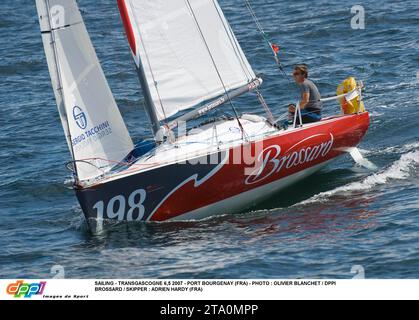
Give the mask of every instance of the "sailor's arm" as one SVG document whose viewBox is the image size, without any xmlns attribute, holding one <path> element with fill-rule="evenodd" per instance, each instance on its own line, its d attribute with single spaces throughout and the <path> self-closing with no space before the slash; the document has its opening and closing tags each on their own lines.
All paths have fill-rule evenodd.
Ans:
<svg viewBox="0 0 419 320">
<path fill-rule="evenodd" d="M 302 111 L 305 107 L 306 107 L 310 100 L 310 93 L 308 92 L 304 92 L 302 95 L 302 100 L 300 102 L 300 107 Z"/>
</svg>

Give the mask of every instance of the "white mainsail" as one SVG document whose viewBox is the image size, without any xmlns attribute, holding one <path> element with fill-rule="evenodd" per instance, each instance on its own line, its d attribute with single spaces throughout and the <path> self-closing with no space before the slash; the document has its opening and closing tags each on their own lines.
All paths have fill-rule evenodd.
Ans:
<svg viewBox="0 0 419 320">
<path fill-rule="evenodd" d="M 164 120 L 176 114 L 180 111 L 185 110 L 230 91 L 246 85 L 257 78 L 242 50 L 232 30 L 216 0 L 117 0 L 133 55 L 137 65 L 143 69 L 158 120 Z"/>
<path fill-rule="evenodd" d="M 133 143 L 117 106 L 97 57 L 75 0 L 36 0 L 37 7 L 45 51 L 54 90 L 62 122 L 69 146 L 76 164 L 78 179 L 82 181 L 98 177 L 114 166 L 113 161 L 117 162 L 123 160 L 134 148 Z"/>
</svg>

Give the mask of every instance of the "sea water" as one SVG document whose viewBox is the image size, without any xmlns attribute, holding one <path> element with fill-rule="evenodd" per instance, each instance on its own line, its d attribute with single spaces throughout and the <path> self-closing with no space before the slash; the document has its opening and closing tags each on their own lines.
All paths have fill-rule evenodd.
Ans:
<svg viewBox="0 0 419 320">
<path fill-rule="evenodd" d="M 369 278 L 419 278 L 419 76 L 419 2 L 415 0 L 399 1 L 362 1 L 365 11 L 365 25 L 353 21 L 352 4 L 335 0 L 304 1 L 252 0 L 255 9 L 272 41 L 281 46 L 280 57 L 289 75 L 293 64 L 304 62 L 310 66 L 310 76 L 324 96 L 333 95 L 339 83 L 351 75 L 366 83 L 365 103 L 372 116 L 371 129 L 360 146 L 362 154 L 378 167 L 374 172 L 360 167 L 347 155 L 314 176 L 241 215 L 229 216 L 198 222 L 155 224 L 119 224 L 108 228 L 101 236 L 93 236 L 88 230 L 74 193 L 67 184 L 70 175 L 64 165 L 70 157 L 57 112 L 40 35 L 35 3 L 21 0 L 0 2 L 0 164 L 0 278 L 46 278 L 51 277 L 84 278 L 335 278 L 348 279 L 362 274 Z M 138 81 L 115 1 L 80 0 L 79 4 L 106 75 L 124 118 L 135 141 L 151 135 L 143 105 Z M 256 72 L 264 74 L 263 95 L 277 118 L 298 98 L 299 90 L 278 72 L 269 50 L 254 26 L 242 0 L 220 0 L 221 5 Z M 241 112 L 253 112 L 257 103 L 256 96 L 248 95 L 234 102 Z M 334 102 L 325 105 L 325 114 L 340 112 L 338 104 Z"/>
</svg>

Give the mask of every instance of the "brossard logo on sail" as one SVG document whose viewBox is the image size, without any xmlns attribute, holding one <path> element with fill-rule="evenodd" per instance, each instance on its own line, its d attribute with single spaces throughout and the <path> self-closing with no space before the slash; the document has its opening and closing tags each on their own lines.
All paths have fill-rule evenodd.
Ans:
<svg viewBox="0 0 419 320">
<path fill-rule="evenodd" d="M 86 143 L 91 140 L 96 141 L 106 136 L 110 135 L 112 132 L 112 130 L 108 120 L 98 125 L 87 130 L 84 129 L 88 128 L 88 123 L 86 115 L 80 107 L 76 106 L 73 109 L 73 118 L 77 125 L 81 130 L 85 130 L 81 135 L 77 136 L 76 138 L 72 139 L 72 143 L 74 147 L 81 145 L 82 143 Z"/>
</svg>

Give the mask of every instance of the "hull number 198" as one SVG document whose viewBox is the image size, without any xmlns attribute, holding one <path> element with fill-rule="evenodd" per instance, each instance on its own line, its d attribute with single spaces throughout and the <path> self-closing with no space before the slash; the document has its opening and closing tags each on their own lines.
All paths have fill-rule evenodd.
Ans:
<svg viewBox="0 0 419 320">
<path fill-rule="evenodd" d="M 147 192 L 143 189 L 139 189 L 129 194 L 128 201 L 124 195 L 119 195 L 114 197 L 110 199 L 108 203 L 101 201 L 97 202 L 93 207 L 97 212 L 97 219 L 107 219 L 123 221 L 123 220 L 130 221 L 142 221 L 144 217 L 145 213 L 144 201 L 146 200 Z M 105 212 L 106 208 L 106 216 L 104 216 Z"/>
</svg>

